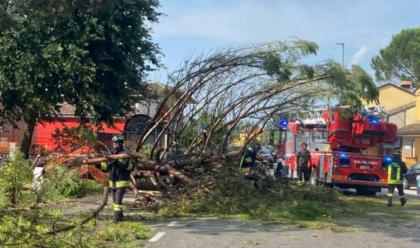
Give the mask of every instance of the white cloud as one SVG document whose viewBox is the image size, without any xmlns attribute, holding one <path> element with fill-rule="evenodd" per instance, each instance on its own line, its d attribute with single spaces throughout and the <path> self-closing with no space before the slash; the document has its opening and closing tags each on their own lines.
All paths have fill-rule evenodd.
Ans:
<svg viewBox="0 0 420 248">
<path fill-rule="evenodd" d="M 365 46 L 362 46 L 357 52 L 353 54 L 351 61 L 351 64 L 357 65 L 358 64 L 366 57 L 368 50 L 369 49 Z"/>
</svg>

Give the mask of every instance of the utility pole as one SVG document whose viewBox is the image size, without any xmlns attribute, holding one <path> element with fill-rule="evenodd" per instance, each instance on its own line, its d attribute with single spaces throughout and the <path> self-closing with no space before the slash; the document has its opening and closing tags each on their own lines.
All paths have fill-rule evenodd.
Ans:
<svg viewBox="0 0 420 248">
<path fill-rule="evenodd" d="M 342 43 L 336 43 L 337 45 L 342 46 L 342 66 L 344 70 L 344 58 L 345 44 L 341 42 Z"/>
</svg>

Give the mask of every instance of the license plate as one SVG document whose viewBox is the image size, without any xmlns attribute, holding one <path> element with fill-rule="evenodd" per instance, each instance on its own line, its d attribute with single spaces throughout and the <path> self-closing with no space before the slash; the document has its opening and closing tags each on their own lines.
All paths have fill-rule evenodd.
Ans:
<svg viewBox="0 0 420 248">
<path fill-rule="evenodd" d="M 370 166 L 368 165 L 360 165 L 360 169 L 366 169 L 364 170 L 369 169 L 370 169 Z"/>
</svg>

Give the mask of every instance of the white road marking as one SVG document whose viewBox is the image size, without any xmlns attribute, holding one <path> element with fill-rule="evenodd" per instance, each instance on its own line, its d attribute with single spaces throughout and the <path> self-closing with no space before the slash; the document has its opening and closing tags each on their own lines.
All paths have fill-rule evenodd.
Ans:
<svg viewBox="0 0 420 248">
<path fill-rule="evenodd" d="M 150 242 L 156 242 L 165 235 L 165 232 L 159 232 L 155 234 L 149 241 Z"/>
<path fill-rule="evenodd" d="M 168 227 L 174 227 L 178 224 L 177 223 L 176 221 L 174 221 L 170 222 L 167 226 Z"/>
</svg>

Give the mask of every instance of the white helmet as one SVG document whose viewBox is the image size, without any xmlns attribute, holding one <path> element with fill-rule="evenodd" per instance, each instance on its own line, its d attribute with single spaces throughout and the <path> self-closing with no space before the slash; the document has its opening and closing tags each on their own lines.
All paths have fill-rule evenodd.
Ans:
<svg viewBox="0 0 420 248">
<path fill-rule="evenodd" d="M 113 136 L 111 141 L 115 143 L 123 143 L 124 141 L 124 137 L 121 135 L 117 135 Z"/>
</svg>

